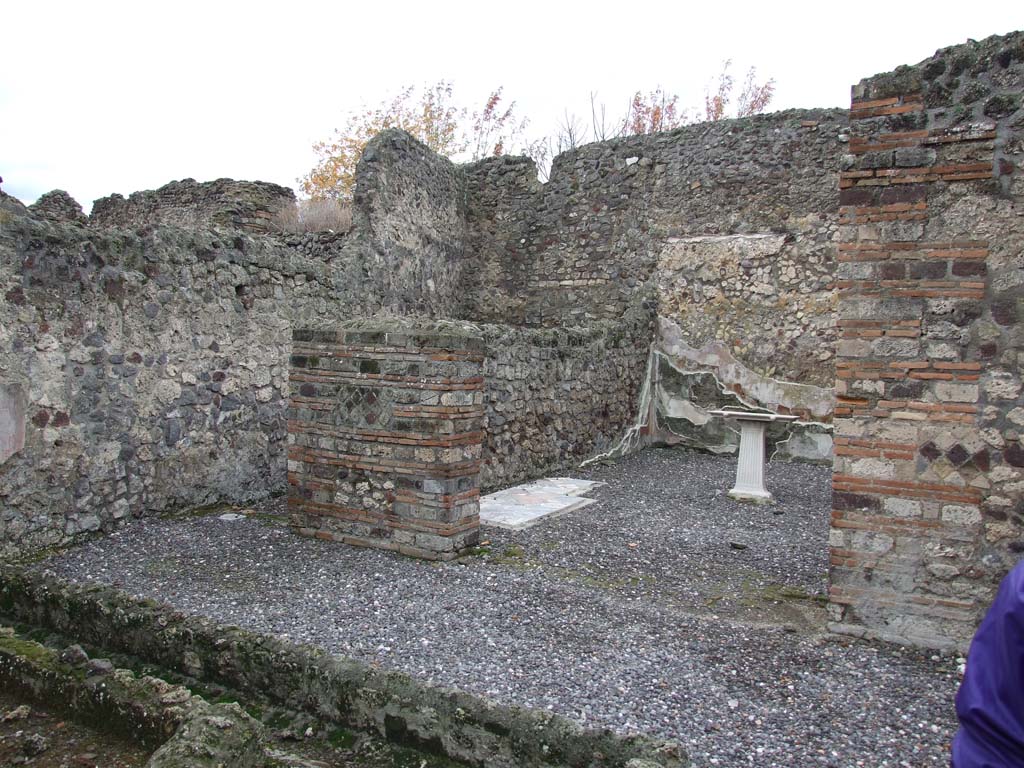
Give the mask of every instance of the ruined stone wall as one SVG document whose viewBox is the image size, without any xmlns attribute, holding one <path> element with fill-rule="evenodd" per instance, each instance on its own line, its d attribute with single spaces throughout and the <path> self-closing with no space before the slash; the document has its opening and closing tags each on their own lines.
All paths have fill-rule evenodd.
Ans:
<svg viewBox="0 0 1024 768">
<path fill-rule="evenodd" d="M 998 582 L 1024 551 L 1024 464 L 1021 366 L 1024 361 L 1024 110 L 1024 32 L 945 49 L 916 66 L 866 79 L 853 89 L 851 142 L 841 181 L 842 242 L 839 248 L 840 329 L 831 566 L 830 612 L 835 630 L 937 646 L 967 643 Z"/>
<path fill-rule="evenodd" d="M 392 129 L 377 135 L 367 146 L 360 160 L 354 197 L 352 242 L 344 247 L 359 252 L 365 274 L 372 283 L 380 284 L 392 307 L 403 314 L 417 314 L 424 305 L 431 308 L 431 317 L 467 318 L 466 274 L 475 268 L 475 255 L 468 243 L 465 216 L 465 188 L 462 172 L 451 161 L 438 155 L 403 131 Z M 419 289 L 412 301 L 406 300 L 404 286 L 414 283 Z"/>
<path fill-rule="evenodd" d="M 804 416 L 789 455 L 821 460 L 830 459 L 831 388 L 834 378 L 835 244 L 838 228 L 838 164 L 846 146 L 847 115 L 837 110 L 804 110 L 689 126 L 672 132 L 587 145 L 557 157 L 548 183 L 539 185 L 533 165 L 521 158 L 490 159 L 467 167 L 470 243 L 480 259 L 475 285 L 477 317 L 534 326 L 588 325 L 596 320 L 620 317 L 644 295 L 653 295 L 658 307 L 660 338 L 667 343 L 658 358 L 656 410 L 663 439 L 715 450 L 735 450 L 736 436 L 729 427 L 709 420 L 705 412 L 732 400 L 748 406 Z"/>
<path fill-rule="evenodd" d="M 115 194 L 94 201 L 90 217 L 92 224 L 99 227 L 135 228 L 163 224 L 190 228 L 216 226 L 229 227 L 256 232 L 270 231 L 273 217 L 281 208 L 295 205 L 295 194 L 288 188 L 264 182 L 237 181 L 230 179 L 220 179 L 212 182 L 198 183 L 192 178 L 172 182 L 158 189 L 132 193 L 128 198 Z"/>
<path fill-rule="evenodd" d="M 413 139 L 399 135 L 374 156 L 379 172 L 366 173 L 361 229 L 343 238 L 313 238 L 308 244 L 315 254 L 297 253 L 286 238 L 256 237 L 234 230 L 149 225 L 140 231 L 109 227 L 104 220 L 86 222 L 62 201 L 30 211 L 12 203 L 0 210 L 0 457 L 0 549 L 47 546 L 84 532 L 109 529 L 127 517 L 222 500 L 237 501 L 285 489 L 285 410 L 288 393 L 287 364 L 293 328 L 385 312 L 451 317 L 463 299 L 458 280 L 462 250 L 442 239 L 450 223 L 437 212 L 457 211 L 457 201 L 442 199 L 454 193 L 447 161 L 421 162 Z M 391 226 L 421 240 L 414 254 L 394 247 Z M 378 181 L 403 189 L 414 180 L 419 189 L 408 197 L 372 188 Z M 387 197 L 387 216 L 378 213 L 372 202 Z M 432 196 L 431 207 L 421 206 L 423 194 Z"/>
<path fill-rule="evenodd" d="M 471 311 L 465 284 L 474 271 L 473 250 L 468 246 L 465 181 L 458 168 L 398 131 L 376 138 L 360 164 L 353 230 L 345 235 L 253 235 L 232 227 L 179 227 L 150 222 L 138 230 L 115 227 L 104 217 L 85 217 L 67 194 L 55 193 L 28 210 L 4 197 L 0 216 L 0 434 L 0 541 L 4 552 L 59 543 L 83 533 L 111 529 L 130 517 L 221 501 L 239 501 L 284 489 L 288 360 L 293 329 L 333 327 L 358 317 L 460 318 Z M 649 311 L 579 329 L 524 329 L 501 324 L 479 327 L 487 345 L 485 416 L 489 423 L 481 481 L 490 488 L 567 468 L 612 444 L 633 419 L 650 340 Z"/>
<path fill-rule="evenodd" d="M 25 447 L 0 465 L 0 539 L 36 546 L 56 543 L 77 533 L 111 527 L 119 518 L 177 506 L 260 495 L 281 486 L 278 476 L 284 455 L 283 407 L 287 388 L 285 360 L 290 317 L 330 311 L 332 286 L 321 265 L 303 262 L 252 238 L 224 233 L 158 229 L 144 236 L 121 229 L 100 234 L 83 228 L 23 219 L 5 221 L 0 239 L 0 379 L 24 392 Z"/>
<path fill-rule="evenodd" d="M 646 374 L 652 333 L 650 315 L 641 309 L 620 320 L 597 321 L 585 329 L 536 329 L 490 324 L 476 325 L 485 343 L 485 441 L 480 483 L 485 492 L 538 477 L 570 471 L 584 460 L 613 449 L 638 414 L 641 387 Z"/>
</svg>

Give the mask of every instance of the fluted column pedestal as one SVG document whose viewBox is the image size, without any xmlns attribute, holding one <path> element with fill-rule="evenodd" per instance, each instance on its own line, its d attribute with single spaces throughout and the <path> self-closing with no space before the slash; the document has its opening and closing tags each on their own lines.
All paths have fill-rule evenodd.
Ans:
<svg viewBox="0 0 1024 768">
<path fill-rule="evenodd" d="M 797 417 L 777 414 L 724 410 L 710 411 L 713 416 L 738 421 L 740 428 L 740 442 L 735 486 L 727 494 L 736 500 L 764 504 L 773 503 L 773 496 L 766 488 L 764 482 L 765 447 L 765 428 L 768 423 L 780 421 L 785 422 L 795 421 Z"/>
</svg>

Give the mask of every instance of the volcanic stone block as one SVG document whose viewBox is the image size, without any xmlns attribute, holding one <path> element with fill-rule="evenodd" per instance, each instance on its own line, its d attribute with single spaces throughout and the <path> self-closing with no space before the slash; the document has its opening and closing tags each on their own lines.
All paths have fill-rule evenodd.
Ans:
<svg viewBox="0 0 1024 768">
<path fill-rule="evenodd" d="M 483 440 L 483 341 L 455 323 L 414 324 L 395 320 L 384 322 L 362 321 L 329 331 L 296 330 L 293 334 L 290 380 L 288 484 L 292 526 L 301 534 L 353 544 L 387 549 L 429 559 L 452 559 L 477 543 L 479 536 L 479 471 Z"/>
<path fill-rule="evenodd" d="M 0 384 L 0 464 L 23 448 L 25 436 L 25 403 L 21 388 L 14 385 L 6 386 Z"/>
</svg>

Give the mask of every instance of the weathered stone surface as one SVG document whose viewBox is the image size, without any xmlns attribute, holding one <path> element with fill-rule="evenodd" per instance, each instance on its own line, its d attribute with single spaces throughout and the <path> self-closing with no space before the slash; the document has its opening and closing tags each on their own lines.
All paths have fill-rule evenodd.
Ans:
<svg viewBox="0 0 1024 768">
<path fill-rule="evenodd" d="M 558 157 L 547 183 L 539 186 L 533 166 L 522 158 L 489 159 L 466 168 L 470 241 L 481 262 L 470 279 L 477 296 L 476 316 L 532 325 L 590 325 L 595 319 L 619 317 L 638 302 L 649 301 L 663 320 L 670 320 L 691 348 L 727 350 L 748 380 L 753 378 L 830 388 L 834 380 L 835 339 L 834 243 L 839 226 L 835 184 L 845 143 L 846 119 L 839 111 L 818 110 L 691 126 L 673 132 L 593 144 Z M 711 450 L 734 445 L 734 433 L 725 426 L 667 417 L 663 409 L 655 409 L 650 431 L 684 429 L 686 443 Z M 788 441 L 793 456 L 829 458 L 828 412 L 797 441 Z M 672 375 L 654 374 L 658 403 L 671 401 L 705 410 L 719 404 L 712 399 L 694 405 L 681 393 L 664 390 Z M 730 378 L 714 365 L 695 365 L 677 359 L 680 376 Z M 779 403 L 746 392 L 743 397 L 768 408 Z"/>
<path fill-rule="evenodd" d="M 190 765 L 199 768 L 259 768 L 266 765 L 268 761 L 263 749 L 263 730 L 260 724 L 244 712 L 237 703 L 212 705 L 195 712 L 183 722 L 174 736 L 163 744 L 147 761 L 146 768 L 183 768 Z"/>
<path fill-rule="evenodd" d="M 485 385 L 485 439 L 480 482 L 485 491 L 568 470 L 592 456 L 611 450 L 622 436 L 625 426 L 637 418 L 641 387 L 646 373 L 652 332 L 649 313 L 639 307 L 620 319 L 595 321 L 586 328 L 537 329 L 488 324 L 475 324 L 485 343 L 484 369 Z"/>
<path fill-rule="evenodd" d="M 6 428 L 5 444 L 20 446 L 0 467 L 0 552 L 7 553 L 52 545 L 93 530 L 109 530 L 135 516 L 222 501 L 238 502 L 285 489 L 287 371 L 292 329 L 334 318 L 390 313 L 458 317 L 466 300 L 462 289 L 461 186 L 455 167 L 401 132 L 388 132 L 375 139 L 374 150 L 362 163 L 356 230 L 344 237 L 252 236 L 213 213 L 240 210 L 237 194 L 246 184 L 181 185 L 143 196 L 119 214 L 101 205 L 89 227 L 29 215 L 25 207 L 5 206 L 0 235 L 0 359 L 0 377 L 6 392 L 22 391 L 15 414 L 24 411 L 24 445 L 18 429 Z M 118 223 L 147 225 L 139 230 L 115 228 Z"/>
<path fill-rule="evenodd" d="M 589 144 L 557 157 L 546 184 L 537 183 L 535 167 L 525 158 L 491 158 L 465 167 L 471 244 L 480 262 L 471 282 L 477 293 L 477 319 L 533 325 L 585 325 L 593 319 L 620 317 L 654 275 L 670 238 L 771 234 L 787 242 L 773 254 L 765 253 L 749 268 L 762 276 L 762 285 L 777 279 L 783 293 L 831 296 L 832 238 L 838 226 L 836 181 L 845 145 L 847 118 L 840 110 L 794 110 L 775 114 L 687 126 L 671 132 Z M 772 358 L 781 372 L 794 362 L 786 338 Z M 711 303 L 694 295 L 697 308 Z M 817 383 L 828 384 L 827 369 Z"/>
<path fill-rule="evenodd" d="M 272 219 L 281 208 L 295 205 L 294 193 L 288 188 L 264 182 L 252 182 L 221 179 L 212 182 L 198 183 L 192 178 L 172 182 L 156 190 L 132 193 L 127 199 L 117 193 L 94 201 L 89 222 L 94 227 L 136 228 L 158 224 L 191 227 L 223 226 L 256 232 L 267 232 L 273 228 Z"/>
<path fill-rule="evenodd" d="M 558 157 L 546 185 L 526 158 L 496 158 L 457 167 L 400 131 L 385 131 L 370 143 L 359 166 L 353 229 L 344 235 L 264 234 L 275 206 L 291 201 L 289 190 L 244 182 L 174 183 L 158 191 L 100 201 L 84 228 L 72 202 L 56 193 L 30 211 L 0 192 L 0 375 L 8 392 L 21 390 L 24 415 L 8 418 L 6 458 L 0 466 L 0 539 L 5 552 L 44 546 L 165 509 L 263 495 L 283 486 L 290 332 L 356 317 L 395 316 L 474 321 L 484 342 L 482 486 L 507 485 L 594 455 L 633 449 L 653 435 L 719 451 L 730 447 L 730 436 L 705 418 L 708 408 L 731 403 L 798 414 L 802 427 L 775 447 L 788 456 L 822 460 L 829 451 L 829 385 L 836 373 L 836 499 L 875 498 L 875 504 L 839 508 L 833 533 L 833 615 L 836 629 L 935 644 L 958 642 L 970 629 L 1001 575 L 1018 554 L 1022 526 L 1020 402 L 1024 304 L 1019 210 L 1024 192 L 1021 32 L 940 51 L 928 61 L 856 85 L 852 110 L 792 111 L 586 145 Z M 458 396 L 445 392 L 432 407 L 459 407 Z"/>
<path fill-rule="evenodd" d="M 656 279 L 660 317 L 674 323 L 683 341 L 697 349 L 718 343 L 748 369 L 765 377 L 831 388 L 834 374 L 835 298 L 831 285 L 834 278 L 834 253 L 832 247 L 810 236 L 798 239 L 792 234 L 757 233 L 728 235 L 704 235 L 669 239 L 659 258 Z M 827 241 L 829 228 L 825 225 L 817 235 Z"/>
<path fill-rule="evenodd" d="M 24 447 L 25 431 L 25 398 L 20 386 L 0 384 L 0 465 Z"/>
<path fill-rule="evenodd" d="M 63 222 L 85 224 L 87 220 L 79 203 L 72 198 L 68 193 L 62 190 L 54 190 L 41 196 L 29 209 L 33 215 L 57 222 Z"/>
<path fill-rule="evenodd" d="M 96 660 L 91 662 L 79 646 L 72 646 L 59 654 L 50 648 L 11 633 L 0 635 L 0 678 L 6 690 L 18 692 L 32 699 L 44 701 L 58 711 L 75 719 L 99 725 L 103 730 L 128 738 L 156 751 L 146 764 L 147 768 L 183 768 L 187 766 L 209 766 L 213 768 L 255 768 L 266 764 L 262 726 L 235 704 L 209 704 L 183 687 L 149 676 L 140 677 L 125 669 L 116 669 L 104 659 L 102 678 L 98 679 L 94 669 Z"/>
</svg>

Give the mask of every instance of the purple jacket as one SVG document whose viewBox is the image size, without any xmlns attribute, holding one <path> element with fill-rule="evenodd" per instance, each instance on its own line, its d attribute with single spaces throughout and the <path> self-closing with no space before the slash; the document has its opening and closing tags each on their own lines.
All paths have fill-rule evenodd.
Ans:
<svg viewBox="0 0 1024 768">
<path fill-rule="evenodd" d="M 1024 765 L 1024 560 L 1005 577 L 992 605 L 978 629 L 971 644 L 965 675 L 956 698 L 956 710 L 961 724 L 952 747 L 952 765 L 956 768 L 1019 768 Z"/>
</svg>

